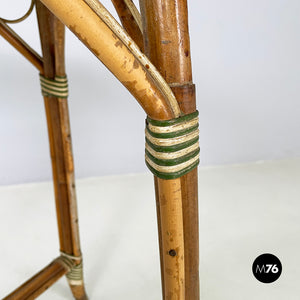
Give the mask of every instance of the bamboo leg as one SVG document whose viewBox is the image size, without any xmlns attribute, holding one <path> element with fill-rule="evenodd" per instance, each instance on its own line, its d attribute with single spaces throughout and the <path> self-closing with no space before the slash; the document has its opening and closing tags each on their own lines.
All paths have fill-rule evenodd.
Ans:
<svg viewBox="0 0 300 300">
<path fill-rule="evenodd" d="M 74 264 L 79 266 L 82 262 L 80 246 L 75 188 L 74 171 L 72 151 L 68 108 L 67 99 L 50 96 L 44 98 L 48 129 L 53 173 L 53 178 L 55 193 L 58 226 L 60 245 L 60 251 L 65 254 L 74 257 Z M 56 76 L 65 76 L 64 53 L 64 25 L 38 0 L 36 4 L 44 62 L 44 77 L 52 79 Z M 71 289 L 75 298 L 79 300 L 87 299 L 82 278 L 79 281 L 69 280 Z"/>
<path fill-rule="evenodd" d="M 2 300 L 30 300 L 35 299 L 46 290 L 61 277 L 66 274 L 69 270 L 68 266 L 59 258 L 52 262 L 38 273 Z"/>
<path fill-rule="evenodd" d="M 143 22 L 144 36 L 145 52 L 164 77 L 171 87 L 176 97 L 180 107 L 184 113 L 190 113 L 196 110 L 195 99 L 195 90 L 192 80 L 188 26 L 187 5 L 186 0 L 140 0 L 140 4 Z M 158 189 L 158 215 L 161 219 L 161 224 L 158 224 L 162 251 L 161 256 L 162 276 L 164 299 L 199 300 L 199 245 L 198 222 L 198 203 L 197 170 L 195 169 L 180 179 L 180 183 L 182 210 L 184 245 L 184 296 L 180 295 L 180 298 L 170 294 L 173 289 L 167 277 L 169 276 L 166 270 L 169 257 L 165 246 L 167 243 L 165 234 L 166 230 L 165 217 L 162 213 L 166 200 L 166 196 L 168 189 L 164 190 L 161 188 L 165 185 L 162 180 L 156 178 Z"/>
</svg>

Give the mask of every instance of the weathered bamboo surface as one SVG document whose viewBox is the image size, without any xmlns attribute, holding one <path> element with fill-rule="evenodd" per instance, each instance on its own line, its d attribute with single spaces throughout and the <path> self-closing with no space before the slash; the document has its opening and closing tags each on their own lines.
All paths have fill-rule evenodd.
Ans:
<svg viewBox="0 0 300 300">
<path fill-rule="evenodd" d="M 165 299 L 176 300 L 185 300 L 185 272 L 184 257 L 185 259 L 184 248 L 183 219 L 182 216 L 182 195 L 180 183 L 180 179 L 167 180 L 159 179 L 158 180 L 159 210 L 160 210 L 161 226 L 161 237 L 163 254 L 163 270 Z"/>
<path fill-rule="evenodd" d="M 186 0 L 164 0 L 163 5 L 160 0 L 140 0 L 140 4 L 143 22 L 144 36 L 145 52 L 164 77 L 171 87 L 176 97 L 182 111 L 187 114 L 196 110 L 195 93 L 195 89 L 192 80 L 190 49 L 188 29 L 188 23 L 187 4 Z M 199 299 L 199 248 L 198 225 L 198 199 L 197 176 L 197 169 L 194 170 L 180 178 L 180 187 L 182 207 L 184 245 L 184 296 L 177 297 L 173 288 L 173 284 L 166 268 L 168 256 L 167 251 L 164 247 L 164 237 L 165 230 L 162 219 L 163 219 L 162 212 L 165 200 L 160 191 L 161 188 L 164 184 L 161 179 L 156 179 L 156 187 L 159 197 L 157 211 L 161 219 L 160 238 L 162 251 L 161 260 L 161 264 L 164 268 L 162 273 L 163 289 L 164 299 L 176 299 L 195 300 Z"/>
</svg>

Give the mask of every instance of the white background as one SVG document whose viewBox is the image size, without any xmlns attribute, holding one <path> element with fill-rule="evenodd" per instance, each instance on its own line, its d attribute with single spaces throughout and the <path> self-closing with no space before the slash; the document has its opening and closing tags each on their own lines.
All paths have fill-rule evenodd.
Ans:
<svg viewBox="0 0 300 300">
<path fill-rule="evenodd" d="M 190 26 L 194 80 L 197 86 L 198 108 L 200 112 L 201 165 L 212 165 L 295 157 L 300 155 L 300 142 L 299 137 L 300 121 L 299 86 L 300 54 L 299 16 L 300 2 L 296 0 L 233 0 L 223 1 L 219 0 L 203 1 L 189 0 Z M 71 33 L 67 32 L 67 67 L 70 89 L 70 111 L 74 153 L 77 178 L 145 171 L 144 160 L 144 113 L 127 91 L 105 68 Z M 51 171 L 43 102 L 41 98 L 37 71 L 19 54 L 0 37 L 0 184 L 7 184 L 47 180 L 51 179 Z M 38 34 L 34 13 L 29 20 L 13 27 L 27 42 L 40 52 Z M 0 2 L 0 14 L 4 17 L 17 17 L 27 9 L 30 1 L 13 0 Z M 112 4 L 107 0 L 102 2 L 112 11 Z"/>
</svg>

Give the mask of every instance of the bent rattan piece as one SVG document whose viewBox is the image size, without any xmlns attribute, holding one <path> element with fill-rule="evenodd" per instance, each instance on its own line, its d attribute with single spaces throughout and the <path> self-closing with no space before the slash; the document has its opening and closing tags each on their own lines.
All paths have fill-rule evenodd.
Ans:
<svg viewBox="0 0 300 300">
<path fill-rule="evenodd" d="M 130 0 L 113 1 L 119 15 L 126 14 L 127 18 L 123 24 L 128 33 L 132 28 L 133 40 L 97 0 L 36 0 L 43 56 L 41 78 L 47 118 L 59 230 L 61 257 L 35 276 L 5 299 L 34 299 L 60 277 L 66 274 L 74 296 L 78 300 L 87 299 L 84 287 L 82 273 L 82 260 L 79 241 L 72 152 L 67 100 L 67 85 L 64 67 L 64 24 L 95 54 L 132 94 L 144 109 L 152 126 L 147 127 L 149 144 L 146 148 L 146 161 L 156 176 L 154 175 L 160 247 L 163 299 L 192 300 L 199 300 L 198 212 L 197 195 L 197 168 L 199 151 L 198 144 L 179 149 L 168 154 L 156 147 L 160 138 L 165 139 L 164 143 L 175 143 L 166 131 L 174 132 L 178 135 L 175 139 L 198 140 L 198 132 L 194 119 L 179 130 L 170 123 L 185 120 L 186 115 L 196 116 L 195 89 L 192 81 L 186 0 L 140 0 L 141 16 L 137 12 Z M 38 56 L 16 35 L 1 23 L 0 32 L 16 48 L 37 67 L 41 69 Z M 167 120 L 169 128 L 162 130 L 159 121 Z M 143 31 L 144 45 L 141 45 L 141 27 Z M 130 15 L 135 23 L 130 27 Z M 181 174 L 173 170 L 187 170 Z M 172 177 L 164 176 L 171 173 Z M 133 39 L 140 45 L 136 45 Z M 144 49 L 145 54 L 140 51 Z"/>
</svg>

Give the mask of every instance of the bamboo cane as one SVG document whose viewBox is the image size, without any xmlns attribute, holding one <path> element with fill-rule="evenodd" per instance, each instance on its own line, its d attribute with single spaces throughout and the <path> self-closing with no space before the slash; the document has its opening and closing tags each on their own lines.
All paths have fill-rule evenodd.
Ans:
<svg viewBox="0 0 300 300">
<path fill-rule="evenodd" d="M 168 180 L 158 179 L 158 185 L 159 203 L 161 223 L 161 238 L 162 244 L 161 248 L 163 252 L 163 265 L 164 287 L 165 299 L 184 300 L 185 290 L 185 284 L 184 261 L 185 256 L 184 247 L 183 222 L 182 215 L 182 193 L 180 183 L 180 179 Z"/>
<path fill-rule="evenodd" d="M 181 109 L 185 113 L 191 113 L 196 110 L 195 101 L 195 91 L 192 79 L 189 38 L 188 31 L 188 24 L 187 5 L 186 0 L 163 0 L 163 6 L 161 0 L 140 0 L 140 4 L 143 21 L 145 49 L 146 53 L 164 77 L 171 87 L 176 97 Z M 197 168 L 180 178 L 181 193 L 184 241 L 184 296 L 176 299 L 196 300 L 199 299 L 199 262 L 198 213 L 197 196 L 198 192 L 197 187 Z M 164 245 L 164 238 L 165 226 L 163 222 L 164 215 L 162 214 L 163 204 L 165 201 L 161 188 L 164 184 L 161 179 L 155 179 L 159 197 L 157 210 L 161 220 L 161 227 L 159 228 L 162 253 L 161 256 L 163 292 L 164 299 L 169 299 L 170 295 L 173 291 L 172 283 L 166 270 L 166 258 L 168 258 Z"/>
<path fill-rule="evenodd" d="M 72 256 L 75 258 L 74 262 L 76 266 L 82 264 L 79 236 L 77 208 L 76 200 L 74 170 L 68 107 L 67 98 L 64 98 L 44 96 L 45 107 L 47 119 L 53 174 L 57 215 L 60 243 L 60 251 L 65 255 Z M 44 62 L 44 70 L 43 75 L 48 78 L 53 79 L 57 76 L 65 76 L 64 47 L 64 25 L 38 0 L 36 4 Z M 69 281 L 72 292 L 76 299 L 81 300 L 87 299 L 82 278 L 74 284 L 74 281 Z"/>
<path fill-rule="evenodd" d="M 121 22 L 123 26 L 129 35 L 135 42 L 141 50 L 142 52 L 144 48 L 142 32 L 142 23 L 141 16 L 137 9 L 132 1 L 133 0 L 112 0 L 112 2 L 119 16 Z"/>
</svg>

